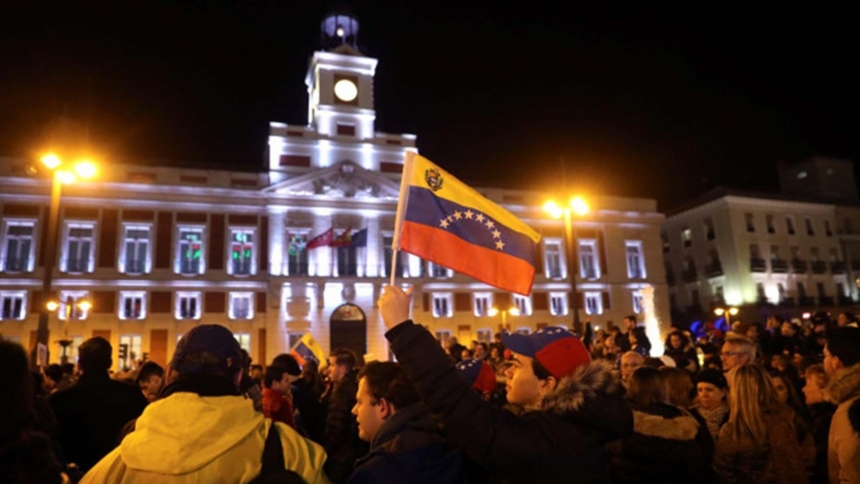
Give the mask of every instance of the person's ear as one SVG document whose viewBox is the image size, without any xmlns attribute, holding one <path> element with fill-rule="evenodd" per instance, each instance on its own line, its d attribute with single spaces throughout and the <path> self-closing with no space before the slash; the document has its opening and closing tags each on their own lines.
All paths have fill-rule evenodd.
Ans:
<svg viewBox="0 0 860 484">
<path fill-rule="evenodd" d="M 541 394 L 545 394 L 555 389 L 558 384 L 558 380 L 553 376 L 549 376 L 545 379 L 538 380 L 539 384 L 539 387 Z"/>
<path fill-rule="evenodd" d="M 836 356 L 832 356 L 833 364 L 833 366 L 835 370 L 839 370 L 845 368 L 845 366 L 843 362 Z"/>
<path fill-rule="evenodd" d="M 393 405 L 388 401 L 383 398 L 379 400 L 377 405 L 380 416 L 383 420 L 388 418 L 393 414 L 395 410 Z"/>
</svg>

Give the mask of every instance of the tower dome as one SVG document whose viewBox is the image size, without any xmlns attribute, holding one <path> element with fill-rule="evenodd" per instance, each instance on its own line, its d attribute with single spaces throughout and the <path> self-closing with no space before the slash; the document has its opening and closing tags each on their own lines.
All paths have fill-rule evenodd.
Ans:
<svg viewBox="0 0 860 484">
<path fill-rule="evenodd" d="M 348 7 L 339 7 L 327 14 L 326 14 L 321 24 L 321 37 L 322 49 L 330 51 L 344 53 L 352 53 L 360 55 L 358 48 L 358 38 L 359 24 L 355 17 L 354 13 Z"/>
</svg>

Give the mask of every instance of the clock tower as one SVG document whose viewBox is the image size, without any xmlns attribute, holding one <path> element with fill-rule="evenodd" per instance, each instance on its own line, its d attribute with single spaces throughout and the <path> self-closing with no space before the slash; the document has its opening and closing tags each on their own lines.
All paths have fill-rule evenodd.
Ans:
<svg viewBox="0 0 860 484">
<path fill-rule="evenodd" d="M 348 137 L 358 140 L 373 140 L 374 134 L 375 112 L 373 102 L 373 81 L 377 60 L 365 56 L 359 51 L 357 41 L 360 25 L 353 15 L 344 13 L 331 13 L 324 18 L 321 24 L 321 39 L 324 50 L 315 52 L 311 59 L 305 82 L 308 88 L 309 100 L 309 125 L 316 129 L 318 135 L 332 137 Z"/>
</svg>

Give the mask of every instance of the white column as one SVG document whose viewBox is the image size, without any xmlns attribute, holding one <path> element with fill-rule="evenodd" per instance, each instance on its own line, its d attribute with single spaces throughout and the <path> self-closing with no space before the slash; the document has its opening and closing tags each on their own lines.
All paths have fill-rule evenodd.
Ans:
<svg viewBox="0 0 860 484">
<path fill-rule="evenodd" d="M 377 214 L 366 217 L 367 235 L 367 246 L 365 250 L 366 255 L 365 260 L 365 275 L 368 277 L 377 277 L 382 273 L 380 264 L 381 260 L 381 234 L 379 230 L 379 222 Z"/>
<path fill-rule="evenodd" d="M 284 255 L 286 251 L 286 245 L 284 224 L 286 212 L 281 209 L 270 206 L 268 214 L 269 220 L 269 231 L 268 235 L 269 241 L 269 265 L 268 272 L 270 275 L 279 276 L 284 274 Z"/>
</svg>

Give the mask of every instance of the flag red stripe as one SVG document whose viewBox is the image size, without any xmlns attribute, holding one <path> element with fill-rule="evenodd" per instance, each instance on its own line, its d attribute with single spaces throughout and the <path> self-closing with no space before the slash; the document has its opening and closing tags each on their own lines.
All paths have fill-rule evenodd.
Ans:
<svg viewBox="0 0 860 484">
<path fill-rule="evenodd" d="M 535 272 L 534 266 L 520 258 L 470 243 L 448 231 L 404 220 L 400 249 L 499 288 L 524 295 L 530 294 Z"/>
</svg>

